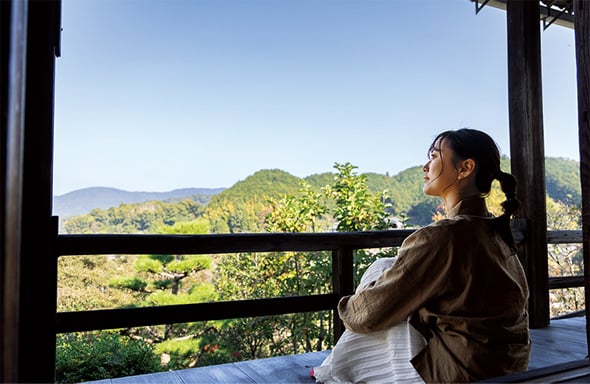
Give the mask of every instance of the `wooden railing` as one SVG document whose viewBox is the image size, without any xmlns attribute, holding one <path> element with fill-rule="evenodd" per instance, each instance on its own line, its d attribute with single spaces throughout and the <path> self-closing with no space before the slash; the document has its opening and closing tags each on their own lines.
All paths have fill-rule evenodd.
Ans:
<svg viewBox="0 0 590 384">
<path fill-rule="evenodd" d="M 146 254 L 216 254 L 246 252 L 322 251 L 332 251 L 332 292 L 328 294 L 206 303 L 161 306 L 155 307 L 115 309 L 69 312 L 59 312 L 56 316 L 56 332 L 61 333 L 200 321 L 283 314 L 327 310 L 334 310 L 334 335 L 336 341 L 344 330 L 335 310 L 339 298 L 353 292 L 353 251 L 360 249 L 392 247 L 399 246 L 413 230 L 384 231 L 317 233 L 262 233 L 219 235 L 57 235 L 55 248 L 56 256 L 119 254 L 123 255 Z"/>
<path fill-rule="evenodd" d="M 547 231 L 547 236 L 548 244 L 559 244 L 578 243 L 582 243 L 582 230 L 572 230 L 568 231 L 562 230 Z M 552 277 L 549 278 L 549 289 L 556 289 L 580 287 L 584 287 L 584 275 L 574 276 Z"/>
<path fill-rule="evenodd" d="M 334 341 L 343 333 L 343 326 L 335 310 L 340 297 L 354 292 L 353 279 L 353 250 L 399 246 L 414 230 L 391 230 L 383 231 L 316 233 L 268 233 L 199 235 L 57 235 L 55 247 L 56 258 L 78 255 L 96 255 L 115 254 L 124 255 L 147 254 L 216 254 L 246 252 L 332 251 L 332 292 L 328 294 L 293 297 L 288 297 L 150 307 L 67 312 L 58 312 L 56 316 L 56 333 L 62 333 L 189 322 L 272 315 L 327 310 L 334 310 Z M 582 231 L 548 231 L 548 243 L 582 243 Z M 583 286 L 583 276 L 569 277 L 555 277 L 549 279 L 549 289 L 577 287 Z M 525 236 L 522 231 L 515 231 L 517 241 Z"/>
</svg>

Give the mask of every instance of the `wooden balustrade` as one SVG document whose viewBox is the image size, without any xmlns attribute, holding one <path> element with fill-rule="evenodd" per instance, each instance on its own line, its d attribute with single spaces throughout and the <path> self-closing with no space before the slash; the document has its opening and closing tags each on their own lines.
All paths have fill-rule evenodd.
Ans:
<svg viewBox="0 0 590 384">
<path fill-rule="evenodd" d="M 344 330 L 335 310 L 339 298 L 353 292 L 353 251 L 362 249 L 398 247 L 413 230 L 401 230 L 354 232 L 313 233 L 261 233 L 194 235 L 57 235 L 54 249 L 56 258 L 78 255 L 92 255 L 119 254 L 124 255 L 147 254 L 215 254 L 244 252 L 331 251 L 332 263 L 332 292 L 328 294 L 292 297 L 270 298 L 221 302 L 161 306 L 155 307 L 115 309 L 69 312 L 58 312 L 56 316 L 56 333 L 61 333 L 199 321 L 261 316 L 327 310 L 334 311 L 334 335 L 336 341 Z M 582 231 L 549 231 L 547 235 L 549 244 L 582 243 Z M 550 277 L 549 289 L 579 287 L 584 285 L 583 276 Z M 515 239 L 523 239 L 525 231 L 521 226 L 514 230 Z"/>
</svg>

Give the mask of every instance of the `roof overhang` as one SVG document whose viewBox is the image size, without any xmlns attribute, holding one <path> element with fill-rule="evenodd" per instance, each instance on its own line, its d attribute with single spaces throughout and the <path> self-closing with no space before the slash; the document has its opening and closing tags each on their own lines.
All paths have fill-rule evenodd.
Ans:
<svg viewBox="0 0 590 384">
<path fill-rule="evenodd" d="M 540 0 L 540 14 L 545 29 L 552 24 L 556 24 L 573 29 L 574 27 L 573 0 Z M 506 3 L 511 0 L 469 0 L 475 4 L 476 8 L 476 13 L 480 11 L 485 6 L 489 6 L 500 9 L 506 10 Z"/>
</svg>

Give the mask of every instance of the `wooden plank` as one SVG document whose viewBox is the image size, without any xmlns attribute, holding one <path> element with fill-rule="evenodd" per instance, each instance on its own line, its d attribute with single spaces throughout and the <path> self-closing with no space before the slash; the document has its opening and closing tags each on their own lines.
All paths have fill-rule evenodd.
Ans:
<svg viewBox="0 0 590 384">
<path fill-rule="evenodd" d="M 548 327 L 537 329 L 531 329 L 530 333 L 532 341 L 531 358 L 529 366 L 529 370 L 536 369 L 570 361 L 579 360 L 586 357 L 587 347 L 585 341 L 585 322 L 580 322 L 579 319 L 565 319 L 552 321 Z"/>
<path fill-rule="evenodd" d="M 385 231 L 343 232 L 315 233 L 253 233 L 231 234 L 175 235 L 59 235 L 57 242 L 57 255 L 137 254 L 153 253 L 160 254 L 174 253 L 185 254 L 229 253 L 246 252 L 314 251 L 321 250 L 333 250 L 341 248 L 361 249 L 399 246 L 405 238 L 415 230 L 393 230 Z"/>
<path fill-rule="evenodd" d="M 303 363 L 300 359 L 300 355 L 293 355 L 276 358 L 262 359 L 245 362 L 237 363 L 247 376 L 254 379 L 256 383 L 272 382 L 273 383 L 297 383 L 314 382 L 309 375 L 309 372 L 312 367 L 321 363 L 327 355 L 326 351 L 306 354 Z"/>
<path fill-rule="evenodd" d="M 105 379 L 101 380 L 97 380 L 92 382 L 94 384 L 112 384 L 112 379 Z"/>
<path fill-rule="evenodd" d="M 582 243 L 582 230 L 552 230 L 547 232 L 547 242 L 550 244 L 559 244 L 578 243 Z"/>
<path fill-rule="evenodd" d="M 542 102 L 541 71 L 540 28 L 539 22 L 540 14 L 538 1 L 508 1 L 507 5 L 508 81 L 511 171 L 518 180 L 518 196 L 523 206 L 518 216 L 527 219 L 528 235 L 519 246 L 519 256 L 525 268 L 530 289 L 529 311 L 531 328 L 547 326 L 549 320 L 548 270 L 547 249 L 545 168 Z"/>
<path fill-rule="evenodd" d="M 129 308 L 57 313 L 55 329 L 56 333 L 76 332 L 105 329 L 110 329 L 152 325 L 226 319 L 318 311 L 325 310 L 332 310 L 337 306 L 338 296 L 331 294 L 235 301 L 189 304 L 185 304 L 151 307 Z"/>
<path fill-rule="evenodd" d="M 564 288 L 583 287 L 584 285 L 584 276 L 561 276 L 559 277 L 553 277 L 549 278 L 549 289 L 560 289 Z"/>
<path fill-rule="evenodd" d="M 219 365 L 203 367 L 192 369 L 188 369 L 176 371 L 176 373 L 183 382 L 184 383 L 215 384 L 252 383 L 256 383 L 253 380 L 245 375 L 243 370 L 236 366 L 236 363 L 228 363 Z M 157 384 L 154 381 L 153 384 Z"/>
<path fill-rule="evenodd" d="M 147 374 L 124 377 L 119 378 L 111 379 L 111 383 L 124 384 L 159 384 L 163 383 L 170 384 L 186 384 L 178 375 L 175 370 L 168 372 L 160 372 L 151 374 Z"/>
<path fill-rule="evenodd" d="M 279 383 L 291 383 L 314 382 L 309 376 L 309 372 L 312 367 L 320 365 L 328 355 L 330 351 L 321 351 L 302 354 L 269 358 L 192 369 L 181 370 L 175 372 L 186 382 L 211 383 L 262 383 L 266 382 Z"/>
<path fill-rule="evenodd" d="M 589 364 L 588 359 L 582 359 L 584 360 L 573 361 L 565 363 L 552 365 L 553 366 L 530 370 L 525 372 L 499 377 L 492 378 L 480 381 L 486 383 L 530 383 L 539 382 L 544 383 L 561 382 L 562 380 L 569 380 L 573 379 L 578 382 L 586 382 L 575 380 L 586 375 Z"/>
</svg>

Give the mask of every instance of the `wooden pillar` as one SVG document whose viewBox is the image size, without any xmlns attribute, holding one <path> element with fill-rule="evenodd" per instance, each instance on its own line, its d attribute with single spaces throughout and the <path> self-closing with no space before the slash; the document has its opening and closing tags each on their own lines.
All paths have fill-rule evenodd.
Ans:
<svg viewBox="0 0 590 384">
<path fill-rule="evenodd" d="M 20 252 L 21 193 L 24 122 L 24 108 L 26 57 L 27 3 L 23 1 L 0 1 L 1 75 L 0 84 L 3 84 L 1 91 L 1 151 L 2 156 L 0 172 L 2 182 L 0 190 L 0 244 L 2 244 L 0 270 L 1 313 L 0 378 L 2 383 L 17 382 L 18 348 L 19 312 Z"/>
<path fill-rule="evenodd" d="M 582 0 L 576 0 L 574 4 L 575 24 L 575 37 L 577 72 L 578 115 L 580 158 L 580 170 L 582 198 L 582 229 L 584 268 L 586 325 L 587 343 L 590 352 L 590 326 L 588 322 L 590 315 L 590 2 Z"/>
<path fill-rule="evenodd" d="M 23 153 L 21 241 L 19 294 L 20 298 L 18 344 L 18 381 L 30 383 L 55 382 L 55 328 L 57 273 L 57 261 L 52 250 L 55 236 L 55 229 L 52 215 L 53 112 L 54 108 L 54 72 L 56 52 L 58 45 L 60 17 L 60 0 L 28 0 L 26 83 Z"/>
<path fill-rule="evenodd" d="M 540 8 L 538 0 L 508 0 L 507 5 L 508 76 L 511 169 L 518 181 L 518 196 L 523 205 L 519 216 L 525 219 L 527 228 L 526 236 L 519 253 L 527 274 L 530 290 L 529 311 L 531 327 L 538 328 L 547 326 L 549 322 L 548 267 L 546 216 L 545 166 L 541 79 Z"/>
</svg>

